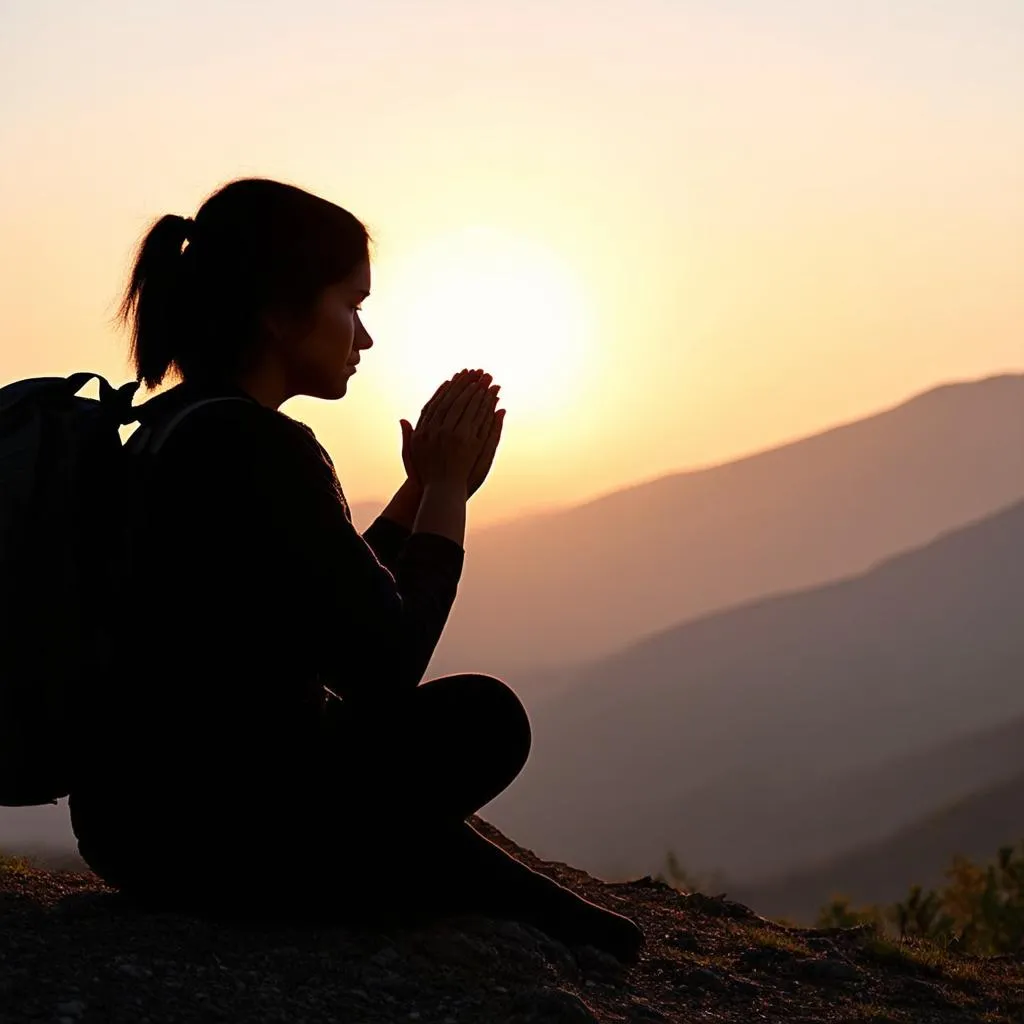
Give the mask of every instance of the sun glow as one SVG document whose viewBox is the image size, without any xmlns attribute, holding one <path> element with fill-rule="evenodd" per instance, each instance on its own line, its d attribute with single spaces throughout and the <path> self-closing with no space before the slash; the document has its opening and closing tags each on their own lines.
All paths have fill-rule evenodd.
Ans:
<svg viewBox="0 0 1024 1024">
<path fill-rule="evenodd" d="M 417 396 L 428 395 L 439 382 L 463 367 L 482 367 L 501 385 L 501 403 L 518 415 L 525 413 L 530 421 L 560 415 L 569 405 L 588 366 L 586 344 L 589 335 L 583 290 L 567 266 L 545 247 L 486 227 L 472 227 L 443 237 L 410 253 L 391 273 L 385 289 L 393 298 L 387 344 L 394 346 L 401 369 L 403 389 Z"/>
</svg>

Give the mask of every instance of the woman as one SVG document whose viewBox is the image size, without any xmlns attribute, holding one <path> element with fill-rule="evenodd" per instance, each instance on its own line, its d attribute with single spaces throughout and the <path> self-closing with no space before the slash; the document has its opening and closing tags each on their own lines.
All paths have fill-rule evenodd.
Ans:
<svg viewBox="0 0 1024 1024">
<path fill-rule="evenodd" d="M 454 600 L 463 563 L 466 502 L 487 476 L 502 429 L 497 386 L 481 370 L 462 370 L 440 386 L 413 425 L 401 420 L 406 481 L 362 537 L 355 530 L 333 463 L 310 429 L 277 409 L 294 394 L 333 400 L 344 397 L 362 356 L 373 344 L 358 315 L 370 287 L 369 238 L 364 225 L 344 209 L 292 186 L 260 178 L 231 182 L 208 198 L 193 219 L 169 215 L 155 222 L 140 247 L 120 314 L 132 328 L 132 355 L 138 379 L 155 388 L 172 368 L 181 382 L 143 405 L 139 421 L 157 431 L 187 405 L 213 397 L 181 419 L 155 455 L 139 456 L 134 558 L 128 571 L 123 660 L 83 732 L 82 778 L 71 795 L 72 820 L 82 857 L 109 884 L 150 903 L 202 912 L 356 921 L 428 919 L 452 913 L 476 912 L 525 920 L 568 942 L 592 944 L 634 960 L 644 937 L 632 921 L 593 904 L 516 860 L 476 831 L 466 819 L 514 780 L 528 757 L 531 727 L 518 697 L 497 678 L 473 673 L 421 681 Z"/>
</svg>

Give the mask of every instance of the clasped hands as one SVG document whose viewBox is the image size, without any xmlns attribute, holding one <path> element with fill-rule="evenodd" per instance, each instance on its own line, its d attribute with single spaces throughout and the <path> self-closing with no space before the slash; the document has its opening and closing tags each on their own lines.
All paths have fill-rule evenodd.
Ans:
<svg viewBox="0 0 1024 1024">
<path fill-rule="evenodd" d="M 424 406 L 415 427 L 405 419 L 400 420 L 402 432 L 402 458 L 408 479 L 418 488 L 434 483 L 465 485 L 467 498 L 480 487 L 490 470 L 501 434 L 505 409 L 496 409 L 500 387 L 491 383 L 492 376 L 478 369 L 463 369 L 441 385 Z"/>
</svg>

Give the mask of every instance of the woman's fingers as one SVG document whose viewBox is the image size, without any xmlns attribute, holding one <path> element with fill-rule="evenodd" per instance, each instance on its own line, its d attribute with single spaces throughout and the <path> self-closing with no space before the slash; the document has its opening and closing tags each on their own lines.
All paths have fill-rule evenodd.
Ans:
<svg viewBox="0 0 1024 1024">
<path fill-rule="evenodd" d="M 499 398 L 500 385 L 493 385 L 486 389 L 483 400 L 477 408 L 475 416 L 475 433 L 480 439 L 484 439 L 489 432 L 494 415 L 494 410 Z"/>
<path fill-rule="evenodd" d="M 447 390 L 452 384 L 454 378 L 449 378 L 440 385 L 432 396 L 422 408 L 417 425 L 418 426 L 430 419 L 441 398 Z"/>
<path fill-rule="evenodd" d="M 489 474 L 492 466 L 496 450 L 500 439 L 505 410 L 501 409 L 491 416 L 485 435 L 481 440 L 479 449 L 470 480 L 471 493 L 480 487 Z"/>
<path fill-rule="evenodd" d="M 431 398 L 423 408 L 423 412 L 436 406 L 438 400 L 451 385 L 457 380 L 465 378 L 471 379 L 475 377 L 479 377 L 484 371 L 478 370 L 463 369 L 449 378 L 440 385 Z"/>
<path fill-rule="evenodd" d="M 493 454 L 500 439 L 503 419 L 505 410 L 503 409 L 494 413 L 486 425 L 486 433 L 484 437 L 483 453 L 485 458 Z"/>
<path fill-rule="evenodd" d="M 488 421 L 492 418 L 500 385 L 492 385 L 485 388 L 471 400 L 465 413 L 465 426 L 472 436 L 482 440 L 486 435 Z"/>
<path fill-rule="evenodd" d="M 480 380 L 467 399 L 460 422 L 467 426 L 474 434 L 479 419 L 489 397 L 489 378 L 485 377 Z"/>
<path fill-rule="evenodd" d="M 457 407 L 460 412 L 468 398 L 472 396 L 477 379 L 466 372 L 456 375 L 450 385 L 438 399 L 437 403 L 432 412 L 432 417 L 441 422 L 448 422 L 452 409 Z M 459 416 L 456 416 L 453 422 L 457 422 Z"/>
<path fill-rule="evenodd" d="M 466 422 L 466 414 L 469 413 L 471 423 L 475 417 L 476 404 L 487 394 L 485 385 L 490 383 L 490 375 L 484 374 L 479 380 L 471 379 L 466 384 L 445 408 L 439 407 L 438 412 L 445 426 L 451 429 Z M 447 394 L 452 395 L 455 390 L 455 384 Z"/>
</svg>

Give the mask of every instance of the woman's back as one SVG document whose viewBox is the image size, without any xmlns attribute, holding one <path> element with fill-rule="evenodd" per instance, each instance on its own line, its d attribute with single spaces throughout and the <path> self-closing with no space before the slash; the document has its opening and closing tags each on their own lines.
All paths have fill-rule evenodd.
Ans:
<svg viewBox="0 0 1024 1024">
<path fill-rule="evenodd" d="M 302 791 L 295 783 L 314 772 L 315 743 L 323 692 L 318 676 L 317 644 L 296 642 L 314 631 L 302 619 L 314 596 L 303 564 L 285 557 L 287 522 L 309 529 L 305 510 L 310 489 L 294 485 L 306 473 L 317 486 L 316 442 L 295 422 L 252 401 L 211 403 L 189 414 L 175 429 L 157 456 L 138 456 L 133 527 L 134 556 L 126 572 L 119 669 L 93 688 L 98 697 L 91 720 L 83 724 L 84 746 L 80 780 L 71 797 L 73 822 L 84 850 L 93 842 L 122 849 L 151 848 L 156 834 L 170 856 L 176 840 L 203 828 L 213 845 L 274 805 L 274 793 Z M 180 387 L 167 393 L 152 411 L 163 422 L 186 402 L 233 389 Z M 267 494 L 278 496 L 275 509 L 257 506 Z"/>
<path fill-rule="evenodd" d="M 355 531 L 333 464 L 308 427 L 255 401 L 208 403 L 182 419 L 156 456 L 139 455 L 135 551 L 126 585 L 123 662 L 115 676 L 94 688 L 104 695 L 85 731 L 89 737 L 80 783 L 71 797 L 73 824 L 86 860 L 91 842 L 130 851 L 129 860 L 139 862 L 138 838 L 153 832 L 167 848 L 199 827 L 223 848 L 235 848 L 245 835 L 288 834 L 339 780 L 322 771 L 321 731 L 326 686 L 348 699 L 382 699 L 418 685 L 455 598 L 464 552 L 459 545 L 439 535 L 415 534 L 381 517 L 361 536 Z M 245 395 L 231 385 L 182 385 L 153 400 L 149 413 L 163 423 L 187 403 L 219 395 Z"/>
</svg>

